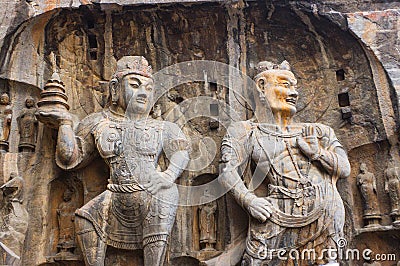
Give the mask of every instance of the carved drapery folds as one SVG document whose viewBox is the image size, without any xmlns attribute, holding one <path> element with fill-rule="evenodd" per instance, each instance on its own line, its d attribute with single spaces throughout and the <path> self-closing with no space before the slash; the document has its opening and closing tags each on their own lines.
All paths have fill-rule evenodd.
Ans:
<svg viewBox="0 0 400 266">
<path fill-rule="evenodd" d="M 0 239 L 0 255 L 1 264 L 17 266 L 21 264 L 21 257 L 23 250 L 25 237 L 28 227 L 29 217 L 28 213 L 23 205 L 24 189 L 24 180 L 15 173 L 11 173 L 9 181 L 4 184 L 0 187 L 0 201 L 1 207 L 0 211 L 1 215 Z"/>
<path fill-rule="evenodd" d="M 365 163 L 360 163 L 360 172 L 357 178 L 357 185 L 358 185 L 362 195 L 364 208 L 364 213 L 363 217 L 366 222 L 366 226 L 369 227 L 379 225 L 379 221 L 381 217 L 378 204 L 377 192 L 376 181 L 375 175 L 373 173 L 369 172 L 367 167 Z"/>
<path fill-rule="evenodd" d="M 36 111 L 34 99 L 32 97 L 28 97 L 25 101 L 25 107 L 20 114 L 17 119 L 18 126 L 20 137 L 19 141 L 18 150 L 22 152 L 31 152 L 35 151 L 36 144 L 37 140 L 38 128 L 38 122 L 35 115 Z"/>
<path fill-rule="evenodd" d="M 12 108 L 11 108 L 9 95 L 7 93 L 3 93 L 0 97 L 0 151 L 3 152 L 7 152 L 9 148 L 9 139 L 11 126 L 12 114 Z"/>
</svg>

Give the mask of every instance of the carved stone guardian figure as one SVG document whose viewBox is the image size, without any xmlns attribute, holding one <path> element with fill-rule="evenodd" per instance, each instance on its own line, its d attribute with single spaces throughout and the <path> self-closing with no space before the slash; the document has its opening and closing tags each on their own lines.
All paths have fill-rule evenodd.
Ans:
<svg viewBox="0 0 400 266">
<path fill-rule="evenodd" d="M 199 206 L 199 216 L 200 238 L 200 243 L 203 248 L 202 250 L 209 251 L 215 250 L 216 238 L 216 215 L 217 205 L 216 201 L 210 201 L 211 196 L 207 189 L 205 190 L 204 195 L 200 198 L 200 202 L 205 204 Z"/>
<path fill-rule="evenodd" d="M 169 122 L 156 120 L 149 117 L 154 95 L 154 86 L 151 67 L 145 58 L 140 56 L 126 56 L 117 61 L 117 69 L 109 84 L 110 94 L 108 103 L 102 112 L 92 114 L 83 119 L 75 128 L 71 116 L 65 108 L 48 108 L 49 111 L 39 111 L 40 117 L 44 117 L 43 121 L 55 121 L 49 122 L 59 126 L 56 155 L 57 164 L 62 168 L 68 170 L 83 166 L 98 153 L 110 168 L 109 183 L 106 190 L 76 211 L 75 224 L 77 239 L 82 251 L 86 265 L 103 266 L 107 245 L 117 248 L 131 250 L 144 249 L 144 265 L 149 266 L 162 265 L 165 258 L 167 243 L 175 218 L 178 200 L 178 191 L 174 182 L 185 168 L 189 160 L 188 151 L 189 144 L 178 126 Z M 164 172 L 158 171 L 158 161 L 163 151 L 169 159 L 169 166 Z"/>
<path fill-rule="evenodd" d="M 24 244 L 26 232 L 28 228 L 29 215 L 24 206 L 22 205 L 23 201 L 24 191 L 23 193 L 24 180 L 15 173 L 10 173 L 10 180 L 0 187 L 0 194 L 2 207 L 1 210 L 0 245 L 0 263 L 6 265 L 20 265 L 20 258 Z"/>
<path fill-rule="evenodd" d="M 12 109 L 10 105 L 10 101 L 9 97 L 7 93 L 3 93 L 0 97 L 0 152 L 4 152 L 8 151 L 9 144 L 8 142 L 10 133 L 12 114 Z"/>
<path fill-rule="evenodd" d="M 59 205 L 57 210 L 57 214 L 59 230 L 58 245 L 57 244 L 58 252 L 55 257 L 55 260 L 64 260 L 73 259 L 77 256 L 73 254 L 76 247 L 75 240 L 75 228 L 74 224 L 75 216 L 75 211 L 77 207 L 73 198 L 75 193 L 72 188 L 67 187 L 63 194 L 63 201 Z"/>
<path fill-rule="evenodd" d="M 379 221 L 381 217 L 378 204 L 376 185 L 376 179 L 373 173 L 369 172 L 367 167 L 365 163 L 360 163 L 360 173 L 357 177 L 357 184 L 359 187 L 362 195 L 364 208 L 364 213 L 363 217 L 366 223 L 366 227 L 370 227 L 379 225 Z"/>
<path fill-rule="evenodd" d="M 26 108 L 23 109 L 20 115 L 17 119 L 18 127 L 20 136 L 18 148 L 22 152 L 32 152 L 35 150 L 37 138 L 38 122 L 35 115 L 36 111 L 34 99 L 32 97 L 28 97 L 25 102 Z"/>
<path fill-rule="evenodd" d="M 400 226 L 400 167 L 395 165 L 397 164 L 393 161 L 391 161 L 387 169 L 385 175 L 386 173 L 385 191 L 389 194 L 391 206 L 391 211 L 390 215 L 392 216 L 393 221 L 393 225 L 398 226 Z"/>
<path fill-rule="evenodd" d="M 229 189 L 235 199 L 248 213 L 250 217 L 245 253 L 242 262 L 242 266 L 269 265 L 297 265 L 324 264 L 330 260 L 326 259 L 315 261 L 312 257 L 303 259 L 288 256 L 289 250 L 294 249 L 300 252 L 304 249 L 313 248 L 317 254 L 321 255 L 324 248 L 334 247 L 339 238 L 343 236 L 343 230 L 345 214 L 343 202 L 336 187 L 337 179 L 349 177 L 350 166 L 346 153 L 330 127 L 317 123 L 293 123 L 292 118 L 295 113 L 298 94 L 296 89 L 297 81 L 288 64 L 285 60 L 280 66 L 266 61 L 259 64 L 259 71 L 254 79 L 264 105 L 256 108 L 271 108 L 274 122 L 267 122 L 251 120 L 232 123 L 222 143 L 222 169 L 219 179 L 222 185 Z M 253 180 L 242 180 L 244 170 L 251 160 L 256 164 Z M 286 255 L 284 260 L 278 258 L 278 253 Z M 254 185 L 255 180 L 260 180 L 259 185 Z"/>
</svg>

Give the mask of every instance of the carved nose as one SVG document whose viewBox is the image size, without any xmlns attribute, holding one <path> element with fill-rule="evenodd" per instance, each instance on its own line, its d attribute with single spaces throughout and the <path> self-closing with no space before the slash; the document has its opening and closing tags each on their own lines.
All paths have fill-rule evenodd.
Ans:
<svg viewBox="0 0 400 266">
<path fill-rule="evenodd" d="M 147 94 L 140 93 L 142 94 L 138 94 L 137 97 L 137 98 L 141 98 L 146 99 L 147 98 Z"/>
<path fill-rule="evenodd" d="M 289 97 L 296 98 L 297 100 L 298 94 L 298 93 L 296 89 L 291 89 L 289 92 Z"/>
</svg>

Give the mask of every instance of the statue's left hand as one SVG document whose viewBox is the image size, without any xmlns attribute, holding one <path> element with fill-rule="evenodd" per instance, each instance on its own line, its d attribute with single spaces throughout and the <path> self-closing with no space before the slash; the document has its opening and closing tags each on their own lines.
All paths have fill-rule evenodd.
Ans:
<svg viewBox="0 0 400 266">
<path fill-rule="evenodd" d="M 143 186 L 146 190 L 152 194 L 156 194 L 160 189 L 167 189 L 171 187 L 174 183 L 171 179 L 169 175 L 163 172 L 157 172 L 152 175 L 151 174 L 151 179 L 147 184 L 146 182 Z"/>
<path fill-rule="evenodd" d="M 320 154 L 320 149 L 317 137 L 316 138 L 314 127 L 309 125 L 308 125 L 304 127 L 302 131 L 303 131 L 301 136 L 297 137 L 297 142 L 298 146 L 303 153 L 309 158 L 312 160 L 316 159 Z"/>
</svg>

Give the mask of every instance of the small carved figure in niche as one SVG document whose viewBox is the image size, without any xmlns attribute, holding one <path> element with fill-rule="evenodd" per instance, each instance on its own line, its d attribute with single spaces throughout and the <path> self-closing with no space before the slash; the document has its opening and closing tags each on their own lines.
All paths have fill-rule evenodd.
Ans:
<svg viewBox="0 0 400 266">
<path fill-rule="evenodd" d="M 170 122 L 156 120 L 149 117 L 154 99 L 154 84 L 151 67 L 145 58 L 140 56 L 126 56 L 117 61 L 117 70 L 109 83 L 110 94 L 106 107 L 100 112 L 89 115 L 74 128 L 72 116 L 66 109 L 55 106 L 39 112 L 40 120 L 50 124 L 58 124 L 58 136 L 56 152 L 56 162 L 61 169 L 70 170 L 85 165 L 98 154 L 105 160 L 110 169 L 110 179 L 106 190 L 76 211 L 75 224 L 77 239 L 82 251 L 86 265 L 104 266 L 107 245 L 117 248 L 131 250 L 143 249 L 145 266 L 160 266 L 164 263 L 168 239 L 175 219 L 179 197 L 175 181 L 184 170 L 189 160 L 189 143 L 178 126 Z M 159 162 L 163 151 L 169 160 L 168 170 L 160 171 Z"/>
<path fill-rule="evenodd" d="M 55 260 L 66 260 L 70 259 L 75 258 L 74 251 L 76 247 L 75 238 L 75 225 L 74 227 L 75 214 L 74 214 L 77 207 L 73 197 L 75 192 L 73 188 L 68 187 L 63 194 L 63 201 L 59 205 L 57 210 L 57 214 L 59 230 L 59 235 L 57 249 L 58 247 L 58 252 L 55 257 Z"/>
<path fill-rule="evenodd" d="M 3 93 L 0 97 L 0 152 L 6 152 L 8 151 L 9 143 L 8 143 L 10 132 L 12 116 L 12 110 L 9 97 L 7 93 Z"/>
<path fill-rule="evenodd" d="M 26 233 L 28 225 L 29 216 L 24 206 L 22 205 L 24 192 L 23 193 L 24 180 L 15 173 L 10 173 L 10 180 L 0 187 L 0 193 L 3 198 L 2 201 L 1 217 L 0 238 L 0 256 L 4 265 L 19 265 L 21 253 L 23 248 Z"/>
<path fill-rule="evenodd" d="M 158 120 L 163 120 L 162 116 L 162 112 L 160 104 L 156 104 L 153 108 L 152 118 Z"/>
<path fill-rule="evenodd" d="M 18 126 L 20 137 L 18 148 L 20 152 L 33 152 L 35 149 L 37 138 L 38 122 L 35 113 L 36 111 L 34 99 L 32 97 L 28 97 L 25 101 L 26 108 L 23 109 L 20 116 L 17 119 Z"/>
<path fill-rule="evenodd" d="M 204 190 L 204 195 L 200 199 L 200 203 L 205 203 L 199 206 L 199 216 L 200 238 L 200 243 L 204 250 L 210 251 L 215 250 L 216 238 L 216 219 L 217 203 L 213 200 L 211 200 L 212 196 L 210 194 L 208 190 Z"/>
<path fill-rule="evenodd" d="M 376 186 L 376 179 L 373 173 L 369 172 L 367 167 L 365 163 L 360 163 L 360 173 L 357 177 L 357 184 L 359 187 L 362 195 L 364 208 L 364 213 L 363 217 L 366 223 L 366 227 L 370 227 L 379 225 L 379 221 L 381 218 L 380 211 L 379 211 Z"/>
<path fill-rule="evenodd" d="M 324 249 L 335 247 L 338 240 L 342 237 L 345 218 L 344 204 L 337 190 L 336 183 L 339 178 L 347 178 L 350 174 L 350 164 L 344 149 L 329 126 L 317 123 L 293 123 L 292 119 L 297 110 L 296 105 L 298 98 L 297 81 L 287 61 L 279 65 L 269 62 L 262 62 L 258 65 L 259 71 L 254 79 L 260 95 L 260 101 L 255 112 L 264 112 L 270 115 L 271 121 L 257 121 L 251 120 L 232 123 L 228 129 L 221 146 L 222 164 L 219 180 L 224 187 L 230 191 L 236 200 L 249 214 L 250 218 L 245 252 L 241 266 L 282 265 L 304 265 L 325 264 L 333 261 L 320 257 L 316 260 L 300 260 L 295 258 L 279 259 L 279 253 L 287 254 L 294 248 L 300 252 L 305 249 L 312 248 L 316 254 L 323 255 Z M 257 164 L 254 180 L 243 180 L 242 176 L 246 177 L 244 170 L 249 169 L 250 160 Z"/>
<path fill-rule="evenodd" d="M 393 160 L 389 164 L 387 171 L 386 169 L 386 174 L 385 191 L 389 194 L 391 205 L 391 211 L 390 216 L 391 214 L 393 221 L 394 219 L 393 225 L 398 226 L 400 226 L 400 167 L 396 166 L 396 164 Z"/>
</svg>

